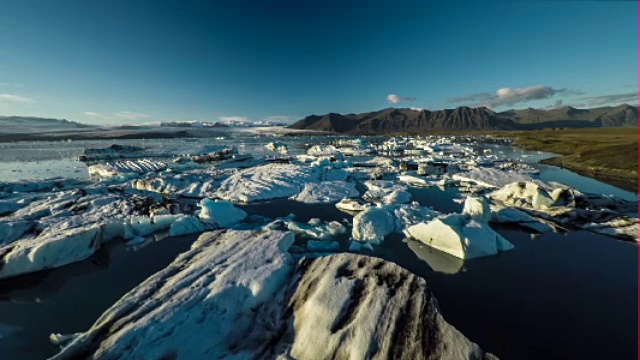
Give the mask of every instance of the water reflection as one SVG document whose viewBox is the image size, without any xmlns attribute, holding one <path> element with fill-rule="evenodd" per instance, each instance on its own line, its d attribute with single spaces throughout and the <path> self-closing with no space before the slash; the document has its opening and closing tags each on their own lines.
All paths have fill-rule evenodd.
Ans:
<svg viewBox="0 0 640 360">
<path fill-rule="evenodd" d="M 415 253 L 417 257 L 426 262 L 432 270 L 446 274 L 455 274 L 463 270 L 464 260 L 442 252 L 415 240 L 407 239 L 407 246 Z"/>
</svg>

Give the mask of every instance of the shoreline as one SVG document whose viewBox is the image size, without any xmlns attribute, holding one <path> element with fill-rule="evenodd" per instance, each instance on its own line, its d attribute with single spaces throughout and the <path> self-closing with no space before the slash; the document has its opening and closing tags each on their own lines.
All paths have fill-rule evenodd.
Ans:
<svg viewBox="0 0 640 360">
<path fill-rule="evenodd" d="M 543 160 L 539 163 L 565 168 L 582 176 L 586 176 L 636 194 L 638 193 L 637 145 L 637 128 L 601 128 L 599 129 L 552 129 L 528 132 L 506 132 L 491 134 L 497 137 L 513 139 L 512 146 L 526 150 L 543 151 L 559 155 Z"/>
</svg>

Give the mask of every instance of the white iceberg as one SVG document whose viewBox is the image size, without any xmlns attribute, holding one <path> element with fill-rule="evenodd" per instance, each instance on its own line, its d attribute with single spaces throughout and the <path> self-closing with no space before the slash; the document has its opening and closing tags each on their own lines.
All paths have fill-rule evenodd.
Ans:
<svg viewBox="0 0 640 360">
<path fill-rule="evenodd" d="M 143 174 L 161 171 L 167 169 L 167 164 L 163 162 L 145 159 L 140 160 L 118 161 L 117 162 L 92 165 L 88 167 L 89 175 L 93 176 L 108 177 L 126 174 Z"/>
<path fill-rule="evenodd" d="M 220 187 L 216 193 L 219 198 L 234 202 L 240 202 L 247 203 L 260 200 L 265 200 L 281 198 L 286 198 L 297 195 L 303 188 L 306 183 L 318 181 L 320 176 L 319 168 L 315 167 L 309 167 L 292 164 L 267 164 L 260 166 L 241 170 L 232 175 L 221 183 Z"/>
<path fill-rule="evenodd" d="M 407 228 L 405 233 L 409 236 L 420 241 L 429 246 L 462 259 L 470 259 L 485 256 L 494 255 L 499 251 L 503 251 L 513 249 L 513 245 L 492 229 L 486 224 L 480 223 L 475 220 L 469 219 L 468 215 L 456 214 L 452 214 L 443 217 L 434 219 L 428 222 L 418 224 Z"/>
<path fill-rule="evenodd" d="M 284 220 L 288 229 L 297 233 L 300 233 L 306 236 L 317 239 L 327 239 L 346 233 L 346 229 L 345 226 L 336 221 L 324 222 L 317 218 L 311 218 L 308 223 L 301 223 L 289 220 Z"/>
<path fill-rule="evenodd" d="M 206 198 L 199 203 L 200 208 L 199 217 L 204 223 L 215 224 L 225 228 L 229 228 L 246 218 L 248 213 L 236 207 L 231 202 L 218 200 L 216 201 Z"/>
<path fill-rule="evenodd" d="M 371 207 L 357 214 L 353 219 L 352 239 L 362 242 L 369 242 L 375 245 L 379 244 L 384 240 L 385 236 L 395 231 L 395 219 L 387 209 L 383 207 Z"/>
<path fill-rule="evenodd" d="M 334 203 L 344 198 L 350 198 L 359 196 L 359 192 L 355 189 L 355 183 L 343 181 L 324 181 L 317 183 L 310 183 L 306 184 L 302 192 L 291 198 L 293 200 L 305 203 Z"/>
<path fill-rule="evenodd" d="M 363 211 L 372 206 L 372 205 L 368 203 L 364 203 L 356 199 L 349 199 L 345 198 L 336 203 L 336 207 L 340 210 L 348 212 L 358 212 Z"/>
<path fill-rule="evenodd" d="M 367 188 L 367 190 L 363 196 L 364 199 L 368 201 L 379 201 L 386 204 L 403 203 L 407 203 L 411 201 L 411 194 L 407 192 L 407 188 L 405 185 L 399 184 L 393 181 L 383 180 L 369 180 L 364 183 Z"/>
<path fill-rule="evenodd" d="M 209 227 L 203 223 L 197 218 L 195 216 L 187 215 L 179 218 L 171 224 L 169 234 L 171 236 L 178 236 L 191 234 L 205 232 Z"/>
<path fill-rule="evenodd" d="M 480 186 L 490 188 L 499 188 L 511 183 L 518 182 L 529 182 L 533 180 L 530 174 L 511 170 L 505 170 L 488 167 L 476 167 L 469 171 L 453 174 L 452 177 L 454 180 L 458 180 L 464 183 L 471 183 Z"/>
</svg>

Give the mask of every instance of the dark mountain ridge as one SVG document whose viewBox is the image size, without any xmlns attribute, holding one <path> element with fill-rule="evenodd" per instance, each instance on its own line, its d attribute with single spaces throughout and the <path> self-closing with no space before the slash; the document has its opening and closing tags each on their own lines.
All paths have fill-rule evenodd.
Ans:
<svg viewBox="0 0 640 360">
<path fill-rule="evenodd" d="M 334 113 L 323 115 L 311 115 L 289 126 L 289 128 L 340 133 L 365 134 L 378 134 L 400 132 L 497 130 L 529 130 L 556 127 L 614 127 L 637 126 L 638 108 L 625 104 L 614 107 L 604 107 L 589 109 L 578 109 L 571 107 L 566 107 L 548 110 L 530 108 L 519 110 L 509 110 L 501 112 L 496 112 L 484 107 L 473 108 L 464 106 L 453 109 L 447 109 L 435 111 L 403 108 L 389 108 L 367 113 L 342 115 Z"/>
</svg>

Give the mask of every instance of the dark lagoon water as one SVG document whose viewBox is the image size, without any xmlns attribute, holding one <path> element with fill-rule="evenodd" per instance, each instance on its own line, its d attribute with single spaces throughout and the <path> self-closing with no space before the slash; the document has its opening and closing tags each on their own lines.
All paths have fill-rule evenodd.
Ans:
<svg viewBox="0 0 640 360">
<path fill-rule="evenodd" d="M 515 249 L 490 257 L 463 261 L 411 241 L 406 242 L 401 234 L 390 235 L 372 254 L 392 261 L 425 278 L 437 298 L 445 319 L 484 349 L 504 359 L 637 359 L 638 250 L 637 245 L 582 231 L 534 235 L 519 228 L 493 225 L 495 229 L 515 245 Z M 179 253 L 186 251 L 196 237 L 160 238 L 137 250 L 126 247 L 121 241 L 114 241 L 87 260 L 60 268 L 0 282 L 0 359 L 44 359 L 56 353 L 57 349 L 47 338 L 52 333 L 67 334 L 87 330 L 101 314 L 124 294 L 152 274 L 168 265 Z M 312 218 L 351 223 L 352 216 L 336 209 L 334 205 L 311 205 L 284 200 L 241 206 L 248 213 L 273 218 L 296 214 L 296 221 L 305 222 Z M 559 168 L 541 166 L 541 180 L 559 181 L 583 191 L 615 194 L 630 199 L 636 199 L 636 195 Z M 409 189 L 415 201 L 443 212 L 459 212 L 463 206 L 452 200 L 460 196 L 456 188 Z M 347 248 L 348 234 L 339 238 L 342 251 Z M 515 155 L 523 155 L 519 150 L 506 149 Z"/>
</svg>

